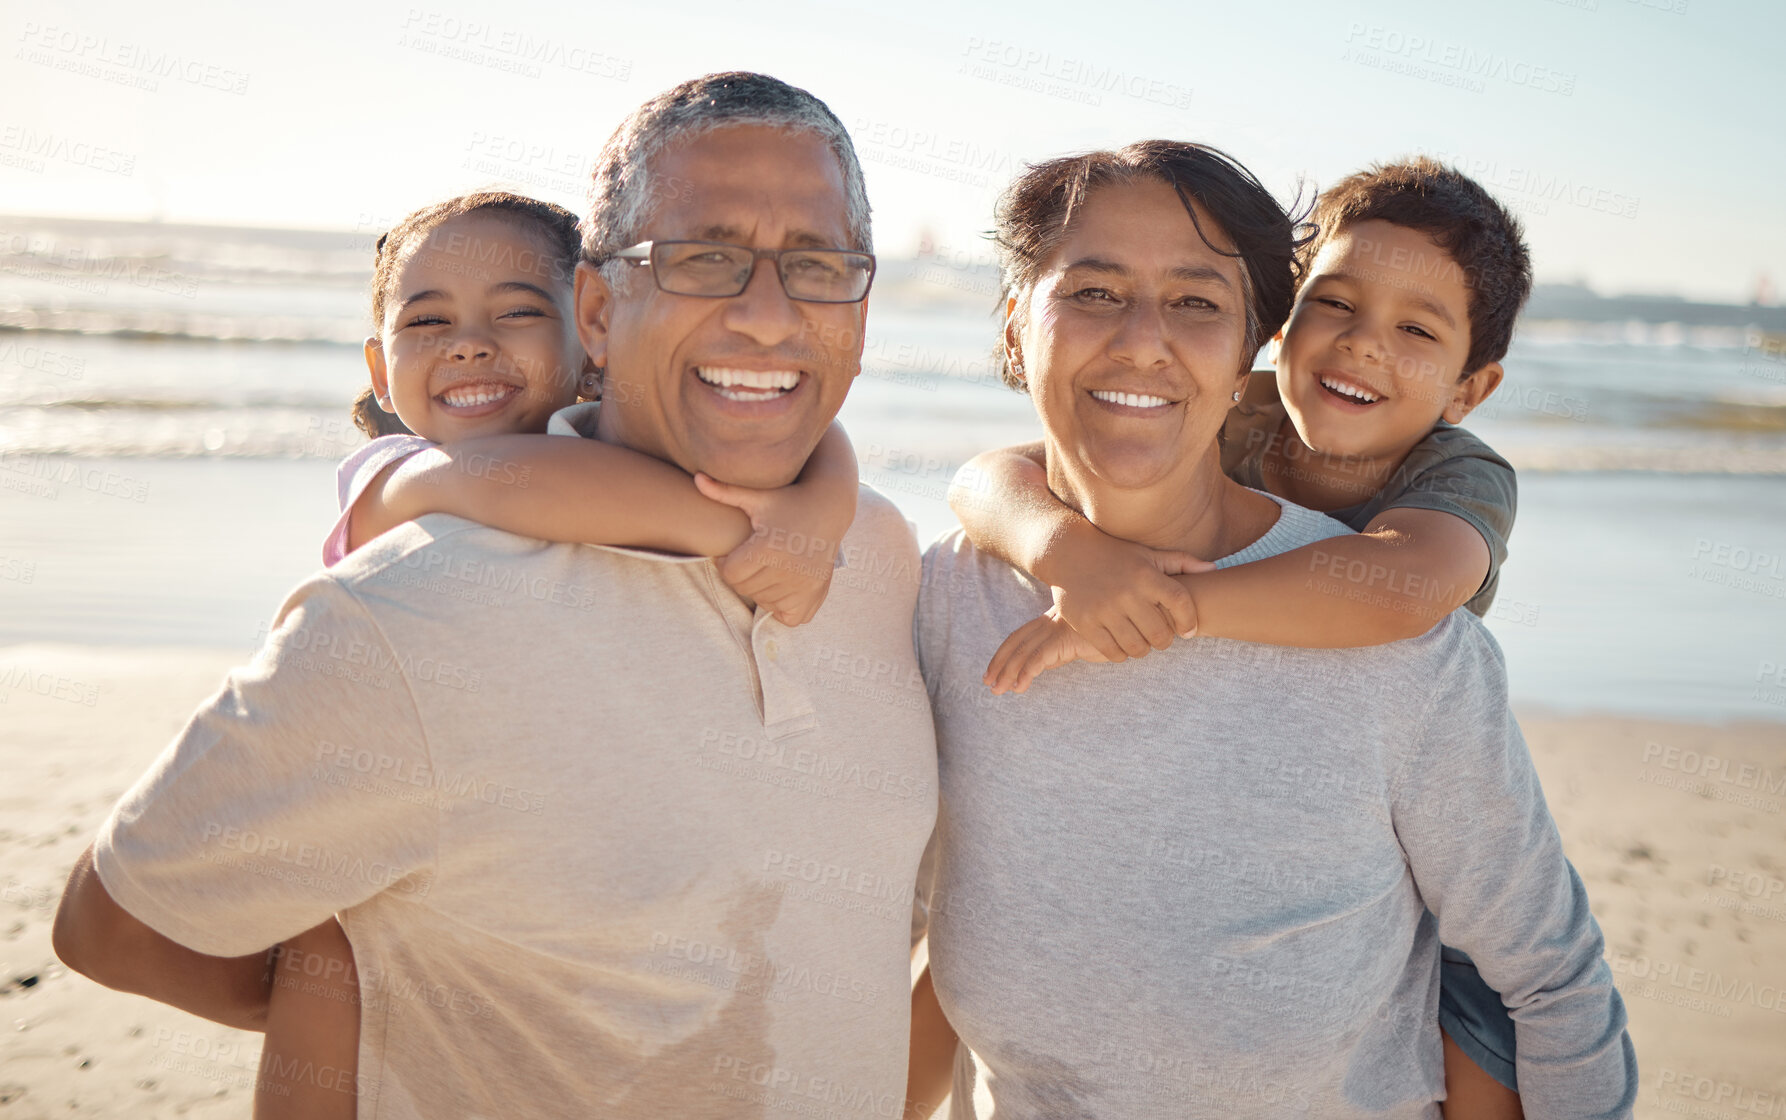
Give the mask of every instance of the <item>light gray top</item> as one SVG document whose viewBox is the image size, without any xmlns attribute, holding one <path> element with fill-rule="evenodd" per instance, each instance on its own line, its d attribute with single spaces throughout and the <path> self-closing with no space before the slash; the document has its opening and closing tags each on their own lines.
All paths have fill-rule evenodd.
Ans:
<svg viewBox="0 0 1786 1120">
<path fill-rule="evenodd" d="M 938 721 L 940 806 L 929 919 L 931 965 L 939 1000 L 965 1045 L 957 1056 L 954 1116 L 1043 1117 L 1436 1117 L 1444 1083 L 1436 1014 L 1440 939 L 1469 953 L 1516 1020 L 1519 1082 L 1527 1116 L 1629 1116 L 1638 1087 L 1634 1052 L 1583 886 L 1565 857 L 1507 698 L 1502 652 L 1475 616 L 1458 610 L 1423 637 L 1372 648 L 1315 651 L 1199 637 L 1121 665 L 1077 663 L 1042 675 L 1026 694 L 993 697 L 978 679 L 999 642 L 1050 604 L 1048 588 L 977 549 L 956 531 L 928 550 L 918 613 L 919 655 Z M 1284 502 L 1282 516 L 1266 536 L 1222 563 L 1247 562 L 1346 532 L 1339 522 Z"/>
</svg>

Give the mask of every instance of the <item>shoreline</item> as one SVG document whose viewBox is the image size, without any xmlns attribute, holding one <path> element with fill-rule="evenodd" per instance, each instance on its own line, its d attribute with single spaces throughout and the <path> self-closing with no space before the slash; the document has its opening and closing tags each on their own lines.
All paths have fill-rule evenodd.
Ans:
<svg viewBox="0 0 1786 1120">
<path fill-rule="evenodd" d="M 1786 734 L 1778 724 L 1748 720 L 1702 723 L 1613 715 L 1557 714 L 1522 705 L 1516 711 L 1568 853 L 1585 882 L 1607 940 L 1607 959 L 1626 1002 L 1643 1075 L 1637 1116 L 1658 1117 L 1705 1104 L 1704 1091 L 1723 1101 L 1786 1098 L 1786 1072 L 1776 1060 L 1786 1032 L 1786 991 L 1777 964 L 1786 957 Z M 36 643 L 0 647 L 0 683 L 23 670 L 62 686 L 0 692 L 0 756 L 14 781 L 0 799 L 8 824 L 0 834 L 0 912 L 8 919 L 0 994 L 14 1027 L 1 1043 L 0 1101 L 13 1117 L 220 1117 L 245 1115 L 256 1072 L 259 1037 L 217 1026 L 142 998 L 111 992 L 63 969 L 49 948 L 49 925 L 68 870 L 115 802 L 247 651 Z M 1753 794 L 1748 805 L 1717 791 Z"/>
</svg>

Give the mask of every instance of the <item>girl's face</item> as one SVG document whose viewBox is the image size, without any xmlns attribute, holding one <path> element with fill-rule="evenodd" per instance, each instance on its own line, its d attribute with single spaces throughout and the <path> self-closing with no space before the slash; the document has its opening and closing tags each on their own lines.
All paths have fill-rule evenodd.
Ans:
<svg viewBox="0 0 1786 1120">
<path fill-rule="evenodd" d="M 416 433 L 436 443 L 482 435 L 543 431 L 552 412 L 576 401 L 578 381 L 587 361 L 571 313 L 570 268 L 541 233 L 510 217 L 476 212 L 448 219 L 429 231 L 395 272 L 379 337 L 368 341 L 365 351 L 380 406 L 396 413 Z"/>
<path fill-rule="evenodd" d="M 1051 479 L 1059 466 L 1075 489 L 1106 487 L 1130 491 L 1167 483 L 1183 486 L 1197 470 L 1214 462 L 1217 434 L 1244 369 L 1246 316 L 1239 261 L 1206 245 L 1170 184 L 1150 179 L 1098 188 L 1084 201 L 1059 249 L 1030 292 L 1020 327 L 1008 320 L 1007 346 L 1019 352 L 1029 389 L 1046 433 Z M 1228 247 L 1218 224 L 1195 202 L 1202 229 Z"/>
</svg>

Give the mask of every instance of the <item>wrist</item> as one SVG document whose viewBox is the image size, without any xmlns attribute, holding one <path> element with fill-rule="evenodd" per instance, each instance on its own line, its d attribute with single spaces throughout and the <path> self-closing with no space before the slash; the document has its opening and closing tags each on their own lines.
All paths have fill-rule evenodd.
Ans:
<svg viewBox="0 0 1786 1120">
<path fill-rule="evenodd" d="M 1055 588 L 1071 581 L 1076 569 L 1072 559 L 1096 551 L 1106 536 L 1086 519 L 1075 516 L 1059 520 L 1033 549 L 1026 568 L 1036 579 Z"/>
</svg>

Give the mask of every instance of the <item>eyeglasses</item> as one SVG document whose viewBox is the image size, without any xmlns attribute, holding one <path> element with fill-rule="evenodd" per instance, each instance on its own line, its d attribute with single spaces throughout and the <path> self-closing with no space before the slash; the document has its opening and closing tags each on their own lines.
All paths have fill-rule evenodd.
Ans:
<svg viewBox="0 0 1786 1120">
<path fill-rule="evenodd" d="M 792 300 L 820 303 L 854 303 L 866 298 L 877 266 L 873 254 L 839 249 L 757 249 L 721 242 L 690 240 L 647 241 L 613 253 L 611 257 L 650 264 L 658 288 L 667 293 L 707 298 L 730 298 L 744 293 L 759 258 L 774 259 L 785 294 Z"/>
</svg>

